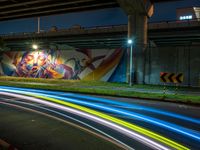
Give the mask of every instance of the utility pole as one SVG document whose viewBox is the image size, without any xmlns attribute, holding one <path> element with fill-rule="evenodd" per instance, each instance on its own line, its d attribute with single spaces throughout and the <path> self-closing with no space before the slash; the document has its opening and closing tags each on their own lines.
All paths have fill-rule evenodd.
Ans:
<svg viewBox="0 0 200 150">
<path fill-rule="evenodd" d="M 40 33 L 40 17 L 37 18 L 38 25 L 38 29 L 37 33 Z"/>
</svg>

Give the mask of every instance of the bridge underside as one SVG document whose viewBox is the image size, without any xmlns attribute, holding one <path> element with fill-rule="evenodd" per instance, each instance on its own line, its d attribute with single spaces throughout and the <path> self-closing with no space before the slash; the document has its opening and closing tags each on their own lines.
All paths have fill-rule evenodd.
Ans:
<svg viewBox="0 0 200 150">
<path fill-rule="evenodd" d="M 122 25 L 120 26 L 101 27 L 95 28 L 91 28 L 83 29 L 85 28 L 75 29 L 69 29 L 59 30 L 55 32 L 33 33 L 12 34 L 3 36 L 7 46 L 12 50 L 25 50 L 31 49 L 32 43 L 37 43 L 42 48 L 64 49 L 68 49 L 69 46 L 73 47 L 84 48 L 96 49 L 107 48 L 112 48 L 127 47 L 127 25 Z M 191 43 L 195 43 L 200 44 L 200 21 L 193 21 L 191 22 L 174 22 L 164 23 L 166 22 L 160 23 L 150 23 L 148 28 L 149 28 L 148 32 L 149 36 L 148 37 L 148 41 L 152 41 L 156 46 L 183 45 L 190 45 Z"/>
<path fill-rule="evenodd" d="M 55 14 L 59 14 L 71 12 L 78 12 L 82 11 L 98 9 L 115 7 L 119 7 L 118 3 L 114 0 L 67 0 L 69 1 L 63 0 L 19 0 L 4 0 L 0 1 L 0 20 L 6 20 L 31 17 L 45 16 Z"/>
<path fill-rule="evenodd" d="M 0 21 L 7 20 L 23 18 L 34 17 L 51 15 L 56 14 L 62 14 L 70 12 L 77 12 L 90 10 L 101 9 L 117 7 L 119 7 L 117 0 L 66 0 L 27 0 L 1 0 L 0 3 Z M 150 1 L 156 2 L 175 1 L 173 0 L 152 0 Z"/>
</svg>

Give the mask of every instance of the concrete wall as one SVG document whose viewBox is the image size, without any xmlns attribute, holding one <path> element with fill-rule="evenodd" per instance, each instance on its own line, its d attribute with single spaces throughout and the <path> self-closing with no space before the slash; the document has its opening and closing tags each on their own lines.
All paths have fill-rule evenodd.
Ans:
<svg viewBox="0 0 200 150">
<path fill-rule="evenodd" d="M 124 50 L 120 48 L 116 49 L 94 49 L 96 50 L 88 49 L 83 49 L 73 48 L 75 49 L 63 50 L 48 50 L 26 51 L 13 51 L 5 52 L 0 58 L 0 75 L 21 77 L 40 78 L 56 78 L 80 80 L 95 80 L 117 82 L 126 82 L 126 62 L 124 56 Z"/>
<path fill-rule="evenodd" d="M 196 86 L 200 87 L 200 45 L 196 46 L 185 46 L 151 47 L 147 48 L 145 52 L 144 63 L 144 76 L 140 77 L 144 79 L 144 84 L 164 84 L 160 80 L 160 72 L 183 73 L 184 75 L 184 82 L 180 86 Z M 122 55 L 122 51 L 126 52 L 124 48 L 124 50 L 96 50 L 91 52 L 93 58 L 94 57 L 104 55 L 106 56 L 98 60 L 100 61 L 94 63 L 96 69 L 92 71 L 87 67 L 76 76 L 81 79 L 86 78 L 86 74 L 88 74 L 87 79 L 92 80 L 99 80 L 111 82 L 127 82 L 127 76 L 129 72 L 127 72 L 127 55 Z M 3 55 L 0 64 L 0 75 L 4 75 L 17 76 L 13 73 L 17 70 L 21 69 L 20 61 L 22 56 L 23 52 L 8 52 Z M 74 51 L 63 51 L 59 52 L 64 59 L 63 60 L 69 59 L 73 57 L 82 60 L 83 58 L 88 59 L 85 52 L 72 50 Z M 73 72 L 77 72 L 76 69 L 79 69 L 72 64 L 66 63 L 61 63 L 60 65 L 56 65 L 59 71 L 66 65 L 71 68 Z M 54 53 L 54 54 L 58 60 L 58 52 Z M 73 75 L 68 79 L 76 79 Z M 50 64 L 53 64 L 49 57 Z M 175 85 L 169 83 L 167 85 Z M 113 67 L 109 67 L 110 64 Z M 102 72 L 106 72 L 103 75 Z M 52 60 L 54 57 L 51 56 Z M 142 59 L 140 57 L 140 62 Z M 116 62 L 114 63 L 115 58 Z M 63 77 L 58 76 L 59 78 Z M 80 58 L 78 57 L 80 54 Z M 20 53 L 20 55 L 17 54 Z"/>
<path fill-rule="evenodd" d="M 185 86 L 199 86 L 200 88 L 200 46 L 172 46 L 170 47 L 165 47 L 149 48 L 146 50 L 145 57 L 145 83 L 148 84 L 163 84 L 160 80 L 160 72 L 184 73 L 184 82 L 180 85 Z M 169 83 L 169 85 L 175 85 L 170 83 Z"/>
</svg>

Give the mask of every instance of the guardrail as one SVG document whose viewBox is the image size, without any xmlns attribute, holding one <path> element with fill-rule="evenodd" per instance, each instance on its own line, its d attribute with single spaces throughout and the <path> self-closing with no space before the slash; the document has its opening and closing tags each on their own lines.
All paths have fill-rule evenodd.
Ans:
<svg viewBox="0 0 200 150">
<path fill-rule="evenodd" d="M 69 32 L 72 31 L 79 31 L 96 30 L 104 30 L 117 29 L 122 28 L 127 29 L 127 24 L 121 24 L 117 25 L 113 25 L 101 26 L 83 27 L 79 26 L 80 27 L 73 27 L 65 29 L 59 29 L 55 31 L 41 31 L 40 33 L 34 32 L 26 32 L 16 33 L 0 34 L 0 37 L 17 36 L 25 36 L 23 35 L 29 36 L 29 35 L 31 36 L 40 34 L 53 33 Z M 149 22 L 148 25 L 150 30 L 156 29 L 171 28 L 185 27 L 189 27 L 200 26 L 200 18 L 196 18 L 198 19 L 186 20 L 171 20 L 167 21 L 153 22 Z"/>
</svg>

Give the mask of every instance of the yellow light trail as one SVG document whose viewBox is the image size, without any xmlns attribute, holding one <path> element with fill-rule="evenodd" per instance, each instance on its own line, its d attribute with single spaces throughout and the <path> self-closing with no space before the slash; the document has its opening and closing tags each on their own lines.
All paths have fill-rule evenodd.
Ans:
<svg viewBox="0 0 200 150">
<path fill-rule="evenodd" d="M 101 112 L 96 111 L 82 106 L 80 106 L 76 104 L 71 103 L 56 99 L 43 96 L 30 94 L 24 94 L 30 96 L 42 99 L 52 102 L 60 104 L 73 108 L 86 112 L 99 117 L 113 122 L 119 125 L 123 126 L 139 133 L 149 137 L 167 145 L 167 146 L 171 146 L 169 147 L 180 150 L 188 150 L 190 149 L 178 143 L 163 136 L 153 132 L 146 129 L 133 124 L 125 121 L 108 115 Z"/>
</svg>

